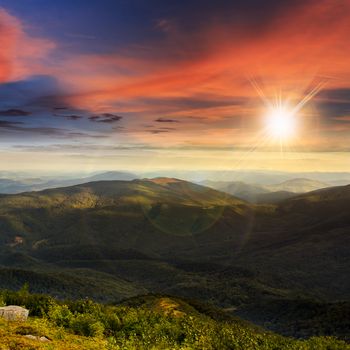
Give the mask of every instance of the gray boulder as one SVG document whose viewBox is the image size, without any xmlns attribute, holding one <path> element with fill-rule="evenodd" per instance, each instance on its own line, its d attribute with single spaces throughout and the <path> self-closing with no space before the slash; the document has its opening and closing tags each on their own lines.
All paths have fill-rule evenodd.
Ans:
<svg viewBox="0 0 350 350">
<path fill-rule="evenodd" d="M 29 311 L 29 310 L 19 306 L 13 305 L 9 305 L 11 306 L 0 307 L 0 317 L 1 317 L 8 321 L 26 321 L 28 317 Z"/>
</svg>

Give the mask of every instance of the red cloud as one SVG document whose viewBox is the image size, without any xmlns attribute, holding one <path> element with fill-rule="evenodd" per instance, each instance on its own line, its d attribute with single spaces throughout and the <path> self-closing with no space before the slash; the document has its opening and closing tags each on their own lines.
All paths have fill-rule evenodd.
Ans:
<svg viewBox="0 0 350 350">
<path fill-rule="evenodd" d="M 125 49 L 122 53 L 105 55 L 84 55 L 70 58 L 56 73 L 76 88 L 78 92 L 73 98 L 74 103 L 81 104 L 93 109 L 106 108 L 119 101 L 132 101 L 132 109 L 139 111 L 152 109 L 157 110 L 158 106 L 146 105 L 143 99 L 153 97 L 177 97 L 198 95 L 231 97 L 236 96 L 255 97 L 256 93 L 247 81 L 247 75 L 258 75 L 272 89 L 266 93 L 273 96 L 276 88 L 281 88 L 287 93 L 301 94 L 316 74 L 337 77 L 350 77 L 350 68 L 348 64 L 350 28 L 350 2 L 338 0 L 324 0 L 322 1 L 306 1 L 304 5 L 286 9 L 264 26 L 260 32 L 256 32 L 246 24 L 223 24 L 218 21 L 210 21 L 206 26 L 198 27 L 195 32 L 187 33 L 178 28 L 165 31 L 166 38 L 160 41 L 144 43 L 144 46 Z M 162 31 L 168 20 L 160 20 Z M 339 86 L 341 80 L 334 83 Z"/>
<path fill-rule="evenodd" d="M 32 37 L 25 32 L 24 27 L 20 20 L 10 14 L 5 10 L 0 8 L 0 45 L 1 49 L 0 54 L 0 83 L 20 79 L 29 75 L 34 74 L 42 73 L 43 66 L 40 64 L 41 60 L 55 45 L 50 41 L 46 39 Z"/>
</svg>

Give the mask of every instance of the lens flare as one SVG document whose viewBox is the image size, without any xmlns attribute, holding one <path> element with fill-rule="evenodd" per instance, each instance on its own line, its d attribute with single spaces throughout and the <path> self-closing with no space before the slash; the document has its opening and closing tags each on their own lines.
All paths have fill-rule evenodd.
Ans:
<svg viewBox="0 0 350 350">
<path fill-rule="evenodd" d="M 247 78 L 264 104 L 266 113 L 262 114 L 263 118 L 264 127 L 258 135 L 258 139 L 257 146 L 252 147 L 252 151 L 259 147 L 264 147 L 267 145 L 278 144 L 282 152 L 284 145 L 289 147 L 294 143 L 298 141 L 298 133 L 300 139 L 300 133 L 305 131 L 305 115 L 304 107 L 321 91 L 331 78 L 324 76 L 317 76 L 308 84 L 304 90 L 299 93 L 294 92 L 289 89 L 285 89 L 289 91 L 288 95 L 282 98 L 282 89 L 275 89 L 273 94 L 270 87 L 268 95 L 261 86 L 262 82 L 259 83 L 257 79 L 253 76 L 247 76 Z"/>
</svg>

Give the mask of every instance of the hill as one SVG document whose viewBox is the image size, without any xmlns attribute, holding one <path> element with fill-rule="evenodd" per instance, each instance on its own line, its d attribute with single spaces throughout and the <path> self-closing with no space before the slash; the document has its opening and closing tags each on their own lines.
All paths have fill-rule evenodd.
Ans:
<svg viewBox="0 0 350 350">
<path fill-rule="evenodd" d="M 266 184 L 262 185 L 246 183 L 241 181 L 215 181 L 207 180 L 200 183 L 204 185 L 227 193 L 252 203 L 276 203 L 283 200 L 291 198 L 297 194 L 311 191 L 323 188 L 330 187 L 328 184 L 320 181 L 303 178 L 297 178 L 295 179 L 290 179 L 278 184 Z"/>
<path fill-rule="evenodd" d="M 255 196 L 254 202 L 258 204 L 276 204 L 285 200 L 288 199 L 292 198 L 296 196 L 296 193 L 285 191 L 275 191 L 277 192 L 272 192 L 262 193 Z"/>
<path fill-rule="evenodd" d="M 148 349 L 236 349 L 240 350 L 253 349 L 259 350 L 278 349 L 284 349 L 295 350 L 299 349 L 338 350 L 345 350 L 350 348 L 345 342 L 329 337 L 316 337 L 306 340 L 299 340 L 283 337 L 226 314 L 224 311 L 198 303 L 194 304 L 189 301 L 178 298 L 163 296 L 147 296 L 134 298 L 118 305 L 101 305 L 86 299 L 73 302 L 69 301 L 61 302 L 44 295 L 31 295 L 24 289 L 17 293 L 5 291 L 1 292 L 1 298 L 4 303 L 20 304 L 29 308 L 31 316 L 27 322 L 6 322 L 0 318 L 0 326 L 1 346 L 5 349 L 30 349 L 34 350 L 49 349 L 63 350 L 85 349 L 89 350 Z"/>
<path fill-rule="evenodd" d="M 137 178 L 136 175 L 128 172 L 114 171 L 110 171 L 108 172 L 100 173 L 86 177 L 76 178 L 68 178 L 64 177 L 60 178 L 27 178 L 23 177 L 16 179 L 4 178 L 0 178 L 0 194 L 15 194 L 23 192 L 32 191 L 38 191 L 50 188 L 54 188 L 66 186 L 71 186 L 84 183 L 95 181 L 109 181 L 116 180 L 129 181 Z"/>
<path fill-rule="evenodd" d="M 252 184 L 248 184 L 244 182 L 238 181 L 212 181 L 208 180 L 202 182 L 203 185 L 208 186 L 232 195 L 242 199 L 253 203 L 257 201 L 257 196 L 270 192 L 262 186 Z"/>
<path fill-rule="evenodd" d="M 260 226 L 255 235 L 251 235 L 251 246 L 247 245 L 239 258 L 247 268 L 258 265 L 262 271 L 266 271 L 275 276 L 279 276 L 279 283 L 283 283 L 286 288 L 298 285 L 304 289 L 312 290 L 316 295 L 331 299 L 347 299 L 350 292 L 350 285 L 346 282 L 347 276 L 350 272 L 350 265 L 347 258 L 349 254 L 350 240 L 349 232 L 350 220 L 347 209 L 350 204 L 350 185 L 323 189 L 296 196 L 288 200 L 283 201 L 276 206 L 273 213 L 262 214 L 258 220 Z"/>
<path fill-rule="evenodd" d="M 16 288 L 27 279 L 35 292 L 48 292 L 61 298 L 80 298 L 84 295 L 105 301 L 119 300 L 142 293 L 161 293 L 202 300 L 228 309 L 256 322 L 265 322 L 264 317 L 257 318 L 257 309 L 262 308 L 264 316 L 279 312 L 273 305 L 281 305 L 291 322 L 296 311 L 301 318 L 300 310 L 293 307 L 301 300 L 311 300 L 310 305 L 316 301 L 323 305 L 347 299 L 350 292 L 347 280 L 350 270 L 349 261 L 348 209 L 350 202 L 349 187 L 325 189 L 294 197 L 273 205 L 253 205 L 214 189 L 172 178 L 157 178 L 128 181 L 102 181 L 42 191 L 0 196 L 0 270 L 2 287 Z M 277 315 L 267 327 L 288 333 L 288 322 Z M 312 326 L 300 333 L 297 326 L 293 335 L 313 335 Z M 84 285 L 83 273 L 89 277 Z M 97 292 L 97 286 L 101 286 L 101 291 Z"/>
<path fill-rule="evenodd" d="M 272 192 L 281 191 L 285 191 L 295 193 L 301 193 L 308 192 L 319 189 L 329 187 L 330 185 L 326 183 L 320 181 L 308 179 L 306 178 L 298 178 L 294 179 L 288 180 L 278 184 L 272 185 L 266 185 L 265 188 L 266 188 Z"/>
</svg>

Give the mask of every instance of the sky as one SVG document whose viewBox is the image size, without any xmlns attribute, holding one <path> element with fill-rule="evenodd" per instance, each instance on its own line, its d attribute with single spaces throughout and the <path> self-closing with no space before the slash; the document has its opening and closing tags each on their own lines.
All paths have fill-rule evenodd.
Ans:
<svg viewBox="0 0 350 350">
<path fill-rule="evenodd" d="M 350 20 L 350 2 L 346 0 L 241 0 L 219 1 L 195 0 L 162 1 L 158 0 L 77 0 L 73 1 L 21 0 L 0 0 L 0 170 L 31 170 L 56 172 L 111 170 L 153 171 L 157 169 L 176 170 L 226 170 L 249 169 L 292 171 L 350 171 Z M 285 130 L 274 132 L 277 123 L 271 125 L 271 116 L 282 110 L 294 120 Z"/>
</svg>

